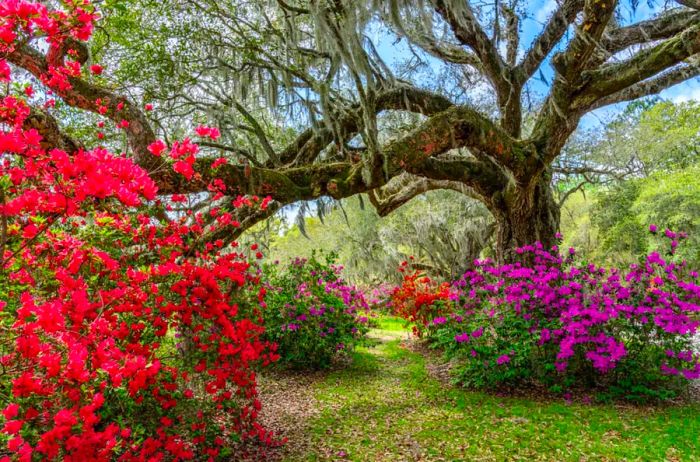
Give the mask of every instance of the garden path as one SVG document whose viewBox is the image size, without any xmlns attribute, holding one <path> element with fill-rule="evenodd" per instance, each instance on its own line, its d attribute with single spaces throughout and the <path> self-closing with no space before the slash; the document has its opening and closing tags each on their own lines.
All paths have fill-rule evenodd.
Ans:
<svg viewBox="0 0 700 462">
<path fill-rule="evenodd" d="M 549 461 L 638 460 L 700 460 L 700 406 L 674 406 L 661 409 L 606 405 L 594 405 L 498 396 L 467 391 L 453 387 L 431 374 L 431 359 L 409 347 L 411 342 L 399 319 L 380 319 L 380 328 L 370 331 L 371 345 L 360 348 L 352 354 L 352 361 L 328 372 L 297 374 L 283 373 L 263 377 L 261 387 L 264 406 L 262 422 L 290 441 L 265 459 L 271 461 L 462 461 L 545 460 Z"/>
</svg>

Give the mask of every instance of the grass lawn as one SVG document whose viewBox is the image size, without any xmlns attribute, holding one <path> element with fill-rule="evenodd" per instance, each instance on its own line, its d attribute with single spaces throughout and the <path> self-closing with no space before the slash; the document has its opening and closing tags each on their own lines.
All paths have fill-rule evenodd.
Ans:
<svg viewBox="0 0 700 462">
<path fill-rule="evenodd" d="M 520 398 L 505 398 L 447 387 L 427 374 L 425 358 L 401 347 L 401 339 L 407 336 L 398 319 L 382 319 L 379 329 L 374 329 L 371 334 L 378 341 L 376 346 L 357 349 L 350 366 L 322 377 L 311 385 L 318 412 L 305 423 L 310 439 L 303 452 L 287 456 L 288 461 L 344 460 L 365 461 L 435 461 L 572 460 L 576 461 L 609 460 L 700 460 L 700 406 L 671 407 L 655 409 L 602 405 L 567 404 L 563 402 L 542 402 Z"/>
</svg>

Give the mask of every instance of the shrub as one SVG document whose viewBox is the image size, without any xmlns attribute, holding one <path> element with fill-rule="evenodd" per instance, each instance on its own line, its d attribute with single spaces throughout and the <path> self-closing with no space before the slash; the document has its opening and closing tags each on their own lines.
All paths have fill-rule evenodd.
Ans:
<svg viewBox="0 0 700 462">
<path fill-rule="evenodd" d="M 459 298 L 454 313 L 439 319 L 439 326 L 431 331 L 431 340 L 444 349 L 449 357 L 461 359 L 455 370 L 458 382 L 477 387 L 539 383 L 547 385 L 554 391 L 574 386 L 597 388 L 603 397 L 612 396 L 635 400 L 672 397 L 690 380 L 700 378 L 700 358 L 694 340 L 700 321 L 700 289 L 697 272 L 690 271 L 684 263 L 677 263 L 654 252 L 625 272 L 578 262 L 573 248 L 566 257 L 544 250 L 539 244 L 519 249 L 524 261 L 533 262 L 529 265 L 517 263 L 499 266 L 483 260 L 452 285 Z M 680 236 L 667 230 L 666 235 L 671 241 L 670 255 L 674 253 Z"/>
<path fill-rule="evenodd" d="M 334 256 L 330 255 L 323 262 L 314 257 L 308 260 L 297 258 L 284 268 L 274 265 L 265 265 L 264 272 L 267 285 L 266 308 L 262 311 L 266 328 L 266 339 L 277 344 L 280 362 L 294 368 L 317 369 L 329 367 L 336 353 L 353 349 L 367 331 L 368 318 L 362 313 L 369 308 L 363 293 L 355 287 L 347 284 L 340 276 L 342 268 L 332 264 Z"/>
<path fill-rule="evenodd" d="M 122 155 L 115 155 L 101 147 L 70 152 L 47 148 L 39 132 L 31 128 L 28 92 L 0 99 L 0 338 L 2 441 L 8 446 L 1 460 L 109 461 L 214 459 L 227 456 L 236 441 L 253 436 L 269 441 L 269 434 L 257 424 L 258 401 L 254 368 L 276 359 L 261 336 L 264 328 L 251 319 L 263 299 L 259 279 L 244 254 L 222 252 L 220 243 L 200 246 L 205 219 L 199 214 L 183 220 L 154 218 L 152 206 L 162 211 L 155 185 L 146 171 Z M 42 2 L 12 2 L 0 11 L 5 38 L 16 38 L 17 44 L 0 44 L 3 50 L 36 38 L 46 44 L 56 61 L 42 82 L 59 94 L 82 69 L 77 60 L 64 63 L 63 48 L 71 40 L 85 40 L 92 29 L 93 11 L 88 2 L 58 2 L 66 11 L 52 11 Z M 197 145 L 187 141 L 173 145 L 172 158 L 195 155 Z M 209 216 L 231 222 L 231 213 L 222 209 Z M 8 79 L 8 64 L 0 58 L 0 80 Z M 181 164 L 164 162 L 161 167 L 189 173 Z M 216 222 L 207 230 L 217 230 Z"/>
<path fill-rule="evenodd" d="M 403 273 L 402 284 L 393 289 L 390 299 L 394 314 L 404 319 L 412 328 L 413 333 L 418 337 L 422 337 L 427 333 L 432 332 L 433 328 L 442 322 L 443 316 L 452 311 L 450 300 L 449 283 L 437 283 L 419 271 L 411 268 L 410 264 L 405 261 L 398 270 Z"/>
</svg>

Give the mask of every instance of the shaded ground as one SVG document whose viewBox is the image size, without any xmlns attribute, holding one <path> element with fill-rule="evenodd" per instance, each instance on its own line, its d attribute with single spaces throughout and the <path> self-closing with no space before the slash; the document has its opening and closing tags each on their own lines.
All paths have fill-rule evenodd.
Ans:
<svg viewBox="0 0 700 462">
<path fill-rule="evenodd" d="M 289 439 L 286 446 L 267 459 L 282 461 L 493 461 L 514 460 L 581 461 L 642 460 L 700 460 L 700 406 L 686 406 L 661 409 L 540 402 L 531 399 L 498 397 L 446 387 L 440 376 L 436 378 L 428 371 L 436 367 L 426 363 L 424 356 L 404 347 L 407 333 L 402 330 L 399 321 L 389 319 L 371 333 L 377 345 L 358 349 L 348 367 L 322 374 L 300 375 L 285 374 L 268 377 L 263 381 L 264 423 Z"/>
</svg>

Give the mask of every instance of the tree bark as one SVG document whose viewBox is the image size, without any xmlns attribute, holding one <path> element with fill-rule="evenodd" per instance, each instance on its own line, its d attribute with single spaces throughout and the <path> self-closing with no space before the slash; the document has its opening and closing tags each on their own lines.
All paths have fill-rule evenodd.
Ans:
<svg viewBox="0 0 700 462">
<path fill-rule="evenodd" d="M 539 242 L 546 248 L 550 248 L 557 243 L 556 235 L 559 230 L 560 218 L 560 209 L 553 196 L 548 174 L 529 185 L 525 186 L 514 184 L 509 185 L 504 194 L 501 201 L 495 202 L 492 209 L 497 225 L 497 241 L 496 248 L 498 263 L 507 263 L 524 259 L 516 253 L 517 248 Z"/>
</svg>

